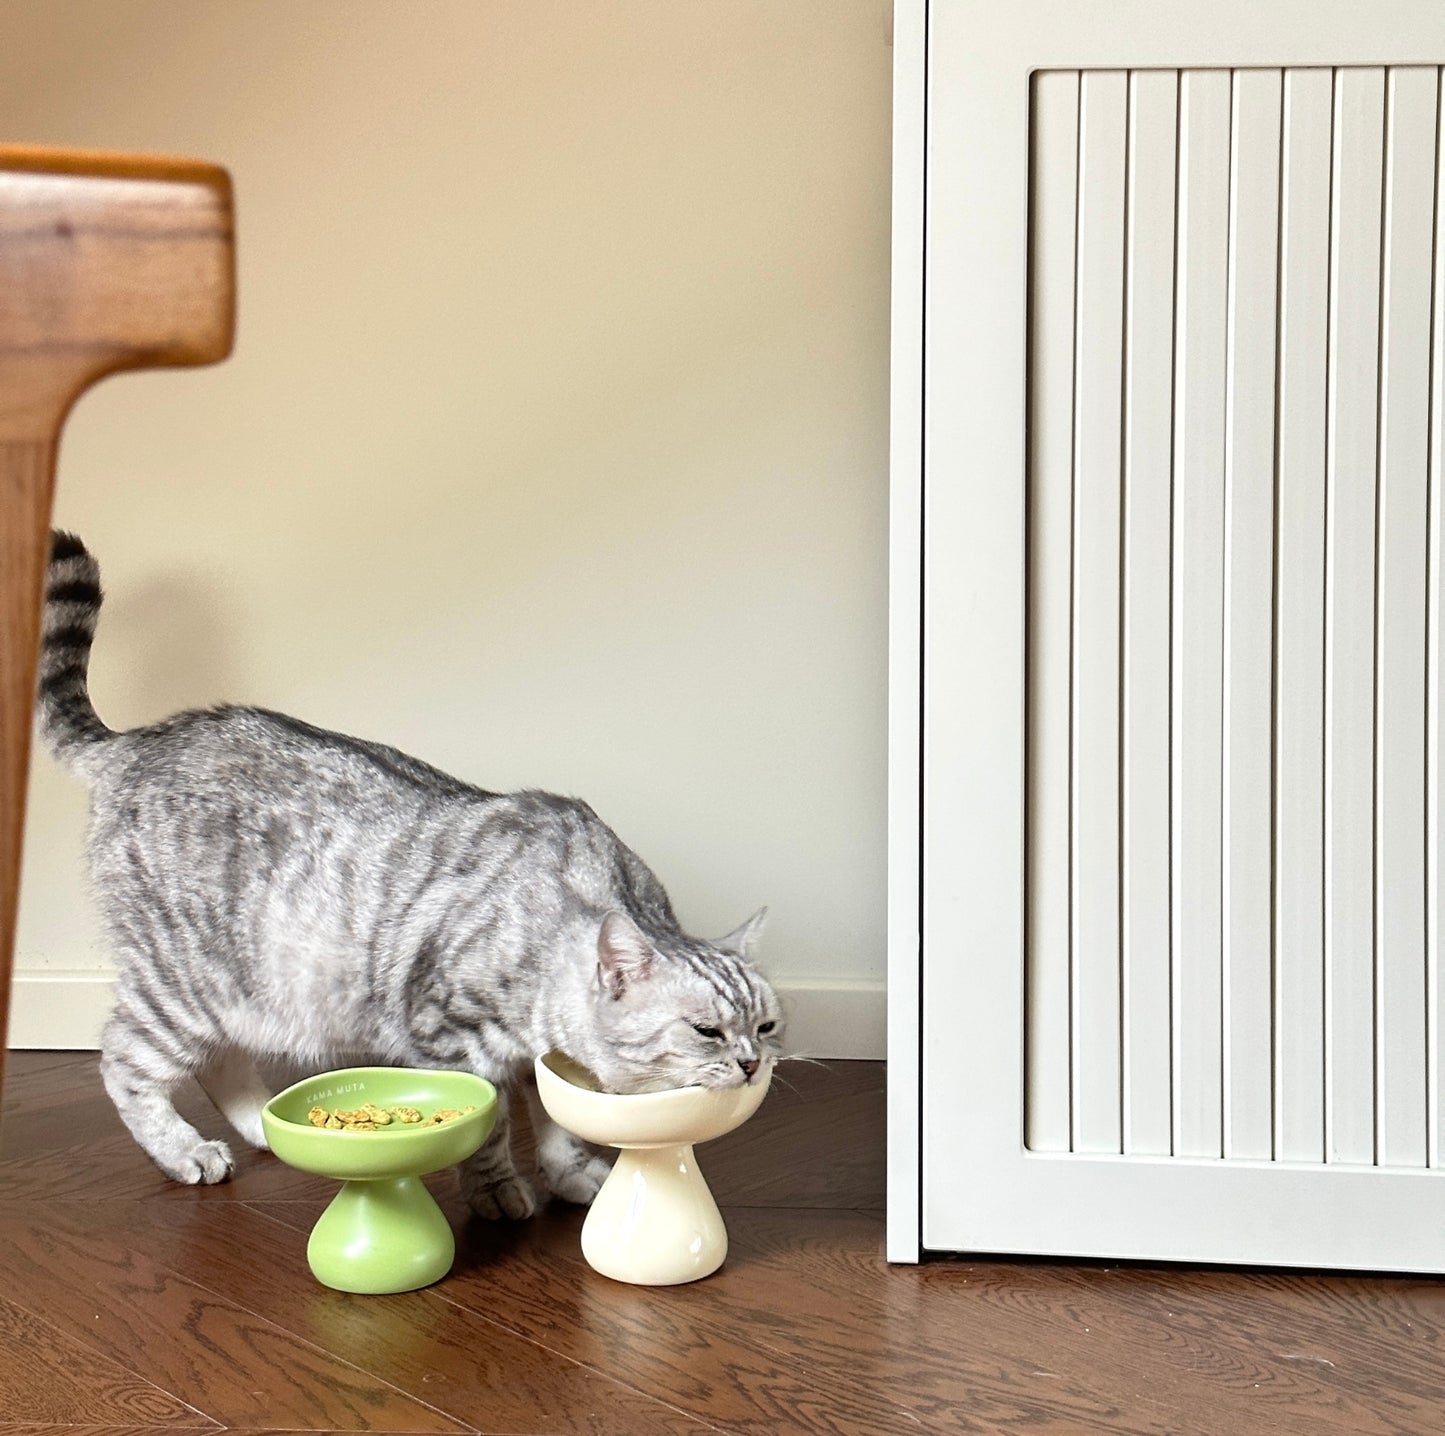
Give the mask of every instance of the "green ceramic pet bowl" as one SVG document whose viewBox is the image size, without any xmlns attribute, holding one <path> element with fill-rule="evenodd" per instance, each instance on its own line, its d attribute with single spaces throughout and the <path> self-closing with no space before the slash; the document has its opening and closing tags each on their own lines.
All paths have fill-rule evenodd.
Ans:
<svg viewBox="0 0 1445 1436">
<path fill-rule="evenodd" d="M 343 1186 L 314 1226 L 307 1248 L 310 1269 L 321 1283 L 342 1291 L 371 1294 L 407 1291 L 431 1284 L 450 1271 L 456 1248 L 448 1221 L 420 1178 L 463 1161 L 479 1148 L 493 1128 L 497 1102 L 495 1088 L 485 1080 L 465 1072 L 383 1067 L 356 1067 L 323 1073 L 300 1081 L 271 1099 L 262 1110 L 263 1127 L 273 1154 L 297 1170 L 341 1181 Z M 409 1125 L 397 1120 L 375 1130 L 331 1130 L 311 1124 L 311 1108 L 355 1110 L 369 1103 L 381 1108 L 417 1108 L 425 1118 L 442 1109 L 474 1109 L 439 1125 Z"/>
</svg>

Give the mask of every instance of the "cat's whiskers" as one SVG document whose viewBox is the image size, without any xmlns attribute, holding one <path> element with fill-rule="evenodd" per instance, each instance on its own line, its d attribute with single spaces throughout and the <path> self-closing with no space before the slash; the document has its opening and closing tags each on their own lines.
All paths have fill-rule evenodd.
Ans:
<svg viewBox="0 0 1445 1436">
<path fill-rule="evenodd" d="M 800 1096 L 802 1091 L 793 1083 L 789 1081 L 774 1069 L 773 1080 L 795 1094 Z"/>
<path fill-rule="evenodd" d="M 799 1053 L 793 1053 L 781 1056 L 776 1060 L 780 1063 L 785 1062 L 801 1062 L 820 1067 L 827 1071 L 833 1070 L 829 1063 L 807 1054 Z"/>
</svg>

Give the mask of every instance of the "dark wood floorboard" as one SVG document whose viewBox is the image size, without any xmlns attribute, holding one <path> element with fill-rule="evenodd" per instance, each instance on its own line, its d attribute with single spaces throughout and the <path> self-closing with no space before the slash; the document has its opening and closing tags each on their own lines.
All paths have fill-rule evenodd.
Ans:
<svg viewBox="0 0 1445 1436">
<path fill-rule="evenodd" d="M 883 1260 L 883 1065 L 870 1063 L 790 1064 L 754 1120 L 700 1152 L 701 1164 L 724 1210 L 732 1245 L 723 1271 L 694 1286 L 646 1290 L 608 1281 L 585 1266 L 578 1243 L 582 1212 L 554 1206 L 529 1223 L 492 1225 L 468 1218 L 451 1172 L 428 1180 L 458 1234 L 459 1258 L 450 1276 L 428 1290 L 389 1297 L 353 1297 L 320 1287 L 305 1268 L 305 1237 L 335 1188 L 238 1145 L 238 1176 L 222 1188 L 188 1189 L 164 1181 L 127 1136 L 100 1088 L 93 1054 L 11 1053 L 0 1130 L 0 1436 L 182 1436 L 212 1432 L 488 1433 L 493 1436 L 702 1436 L 712 1432 L 889 1436 L 895 1432 L 1107 1432 L 1121 1436 L 1267 1433 L 1445 1433 L 1445 1282 L 1422 1278 L 978 1260 L 889 1268 Z M 224 1130 L 198 1092 L 182 1104 L 203 1131 Z"/>
<path fill-rule="evenodd" d="M 104 1356 L 44 1318 L 9 1301 L 0 1298 L 0 1412 L 5 1412 L 8 1424 L 34 1423 L 67 1426 L 80 1422 L 144 1423 L 148 1429 L 216 1431 L 218 1425 L 165 1391 L 141 1379 L 126 1366 Z"/>
</svg>

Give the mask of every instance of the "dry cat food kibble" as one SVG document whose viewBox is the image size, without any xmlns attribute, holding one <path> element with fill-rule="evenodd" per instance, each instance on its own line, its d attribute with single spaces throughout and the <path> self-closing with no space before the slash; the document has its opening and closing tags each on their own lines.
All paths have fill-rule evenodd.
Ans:
<svg viewBox="0 0 1445 1436">
<path fill-rule="evenodd" d="M 342 1109 L 328 1110 L 318 1105 L 308 1111 L 307 1116 L 311 1125 L 330 1130 L 369 1131 L 395 1125 L 404 1126 L 436 1126 L 475 1111 L 475 1106 L 469 1105 L 461 1109 L 441 1108 L 426 1118 L 417 1107 L 401 1105 L 385 1108 L 367 1102 L 357 1109 Z"/>
</svg>

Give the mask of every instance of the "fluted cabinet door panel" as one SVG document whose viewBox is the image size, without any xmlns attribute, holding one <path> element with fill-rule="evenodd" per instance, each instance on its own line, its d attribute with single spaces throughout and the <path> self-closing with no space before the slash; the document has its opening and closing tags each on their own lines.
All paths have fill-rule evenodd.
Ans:
<svg viewBox="0 0 1445 1436">
<path fill-rule="evenodd" d="M 922 681 L 914 741 L 920 758 L 919 1185 L 914 1213 L 923 1248 L 1445 1270 L 1445 1095 L 1442 1091 L 1445 681 L 1445 157 L 1441 142 L 1445 29 L 1427 0 L 1374 9 L 1336 0 L 1177 2 L 932 0 L 920 14 L 927 38 L 923 272 L 921 343 L 921 633 L 893 635 L 919 644 Z"/>
<path fill-rule="evenodd" d="M 1440 72 L 1436 67 L 1045 73 L 1035 79 L 1032 211 L 1029 787 L 1029 946 L 1030 1146 L 1039 1151 L 1426 1166 L 1432 1100 L 1427 992 L 1427 667 L 1432 369 Z"/>
<path fill-rule="evenodd" d="M 1269 69 L 1039 75 L 1033 108 L 1032 499 L 1030 506 L 1030 891 L 1030 1108 L 1059 1115 L 1029 1126 L 1036 1150 L 1426 1166 L 1433 1097 L 1426 951 L 1428 662 L 1433 291 L 1437 269 L 1438 67 Z"/>
</svg>

